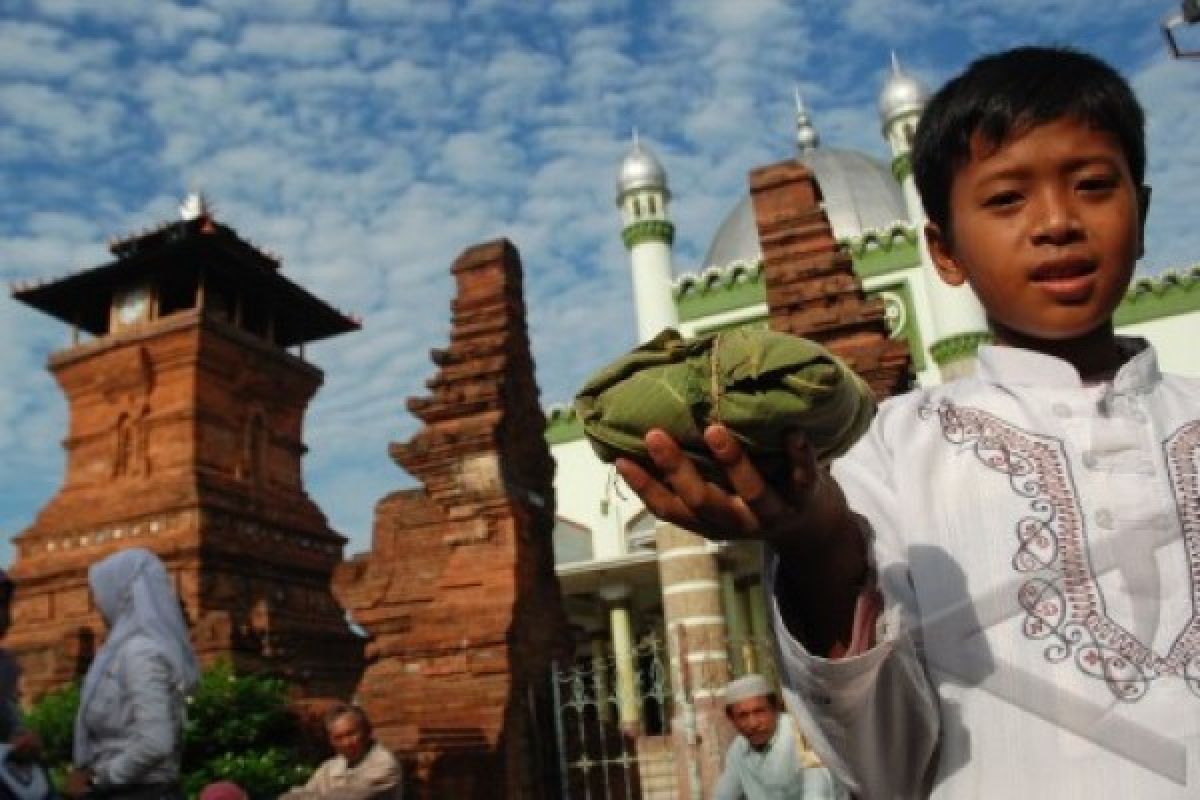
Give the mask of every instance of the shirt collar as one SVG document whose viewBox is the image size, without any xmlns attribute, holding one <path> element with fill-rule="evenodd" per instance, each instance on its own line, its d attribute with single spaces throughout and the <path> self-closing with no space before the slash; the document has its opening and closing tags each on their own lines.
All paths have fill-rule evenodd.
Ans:
<svg viewBox="0 0 1200 800">
<path fill-rule="evenodd" d="M 1085 385 L 1073 365 L 1058 357 L 1016 347 L 985 345 L 978 350 L 977 376 L 983 381 L 1003 385 L 1049 388 L 1079 388 Z M 1161 379 L 1155 350 L 1146 340 L 1139 337 L 1118 337 L 1118 346 L 1131 355 L 1112 378 L 1112 389 L 1118 393 L 1137 393 L 1149 389 Z"/>
</svg>

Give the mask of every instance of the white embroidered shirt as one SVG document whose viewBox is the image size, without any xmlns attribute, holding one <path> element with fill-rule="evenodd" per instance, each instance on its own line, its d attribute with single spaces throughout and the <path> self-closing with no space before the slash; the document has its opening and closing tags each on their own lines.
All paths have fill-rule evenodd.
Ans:
<svg viewBox="0 0 1200 800">
<path fill-rule="evenodd" d="M 1163 798 L 1200 797 L 1200 381 L 1159 373 L 1153 348 L 1130 340 L 1137 353 L 1105 385 L 1085 386 L 1069 363 L 1016 348 L 984 347 L 976 377 L 902 395 L 883 404 L 868 434 L 832 469 L 852 508 L 869 522 L 886 605 L 879 644 L 862 655 L 836 662 L 812 656 L 784 628 L 774 598 L 787 590 L 770 562 L 767 578 L 788 686 L 785 695 L 826 763 L 862 798 L 933 797 Z"/>
</svg>

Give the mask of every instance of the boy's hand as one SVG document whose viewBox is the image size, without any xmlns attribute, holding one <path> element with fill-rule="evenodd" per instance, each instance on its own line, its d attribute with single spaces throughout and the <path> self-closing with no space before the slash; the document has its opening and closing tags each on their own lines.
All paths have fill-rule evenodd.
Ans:
<svg viewBox="0 0 1200 800">
<path fill-rule="evenodd" d="M 704 430 L 704 438 L 716 461 L 724 468 L 733 489 L 733 494 L 704 479 L 691 461 L 668 434 L 656 428 L 645 435 L 646 447 L 662 480 L 630 459 L 617 459 L 616 468 L 626 482 L 655 516 L 714 540 L 762 539 L 781 549 L 790 549 L 798 544 L 805 510 L 820 476 L 813 450 L 799 433 L 790 434 L 786 444 L 792 465 L 792 479 L 786 500 L 768 484 L 725 426 L 713 425 Z"/>
<path fill-rule="evenodd" d="M 813 652 L 835 658 L 860 653 L 872 644 L 873 621 L 879 612 L 879 600 L 869 580 L 866 542 L 836 483 L 817 464 L 814 452 L 800 434 L 790 434 L 786 443 L 792 468 L 790 486 L 777 489 L 768 484 L 726 428 L 713 424 L 703 434 L 715 459 L 723 466 L 733 489 L 732 493 L 704 479 L 672 438 L 659 429 L 646 433 L 647 450 L 662 480 L 630 459 L 617 459 L 616 469 L 653 515 L 714 540 L 760 539 L 772 545 L 780 557 L 780 581 L 789 588 L 790 602 L 780 604 L 780 613 L 787 628 Z"/>
</svg>

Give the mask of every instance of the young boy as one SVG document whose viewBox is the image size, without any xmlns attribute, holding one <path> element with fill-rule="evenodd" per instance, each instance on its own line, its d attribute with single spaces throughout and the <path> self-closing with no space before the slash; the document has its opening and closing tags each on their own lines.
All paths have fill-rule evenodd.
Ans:
<svg viewBox="0 0 1200 800">
<path fill-rule="evenodd" d="M 646 438 L 659 478 L 625 460 L 617 468 L 655 515 L 716 539 L 759 537 L 771 545 L 766 580 L 788 690 L 785 697 L 826 762 L 860 798 L 1179 798 L 1200 796 L 1200 381 L 1162 375 L 1148 343 L 1114 336 L 1112 317 L 1140 256 L 1145 211 L 1143 115 L 1128 85 L 1107 64 L 1064 49 L 1022 48 L 979 60 L 931 99 L 914 146 L 914 174 L 930 220 L 926 234 L 937 270 L 949 284 L 969 283 L 987 312 L 996 345 L 981 348 L 976 376 L 885 401 L 865 437 L 825 474 L 796 436 L 788 444 L 794 467 L 791 487 L 768 487 L 723 427 L 710 427 L 705 439 L 728 473 L 735 495 L 705 482 L 665 433 L 653 430 Z"/>
</svg>

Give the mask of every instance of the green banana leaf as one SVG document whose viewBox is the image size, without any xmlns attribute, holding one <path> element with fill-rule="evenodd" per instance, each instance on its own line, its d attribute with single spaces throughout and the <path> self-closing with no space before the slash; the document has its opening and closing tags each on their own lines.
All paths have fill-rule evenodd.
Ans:
<svg viewBox="0 0 1200 800">
<path fill-rule="evenodd" d="M 839 359 L 814 342 L 779 332 L 739 328 L 686 341 L 670 328 L 596 373 L 577 394 L 574 408 L 597 455 L 607 463 L 624 456 L 653 469 L 642 437 L 652 428 L 661 428 L 674 438 L 707 479 L 727 486 L 723 471 L 714 462 L 701 434 L 708 425 L 719 422 L 727 426 L 766 478 L 783 486 L 791 469 L 785 451 L 785 433 L 796 428 L 804 433 L 822 464 L 846 451 L 866 429 L 876 409 L 868 385 Z"/>
</svg>

